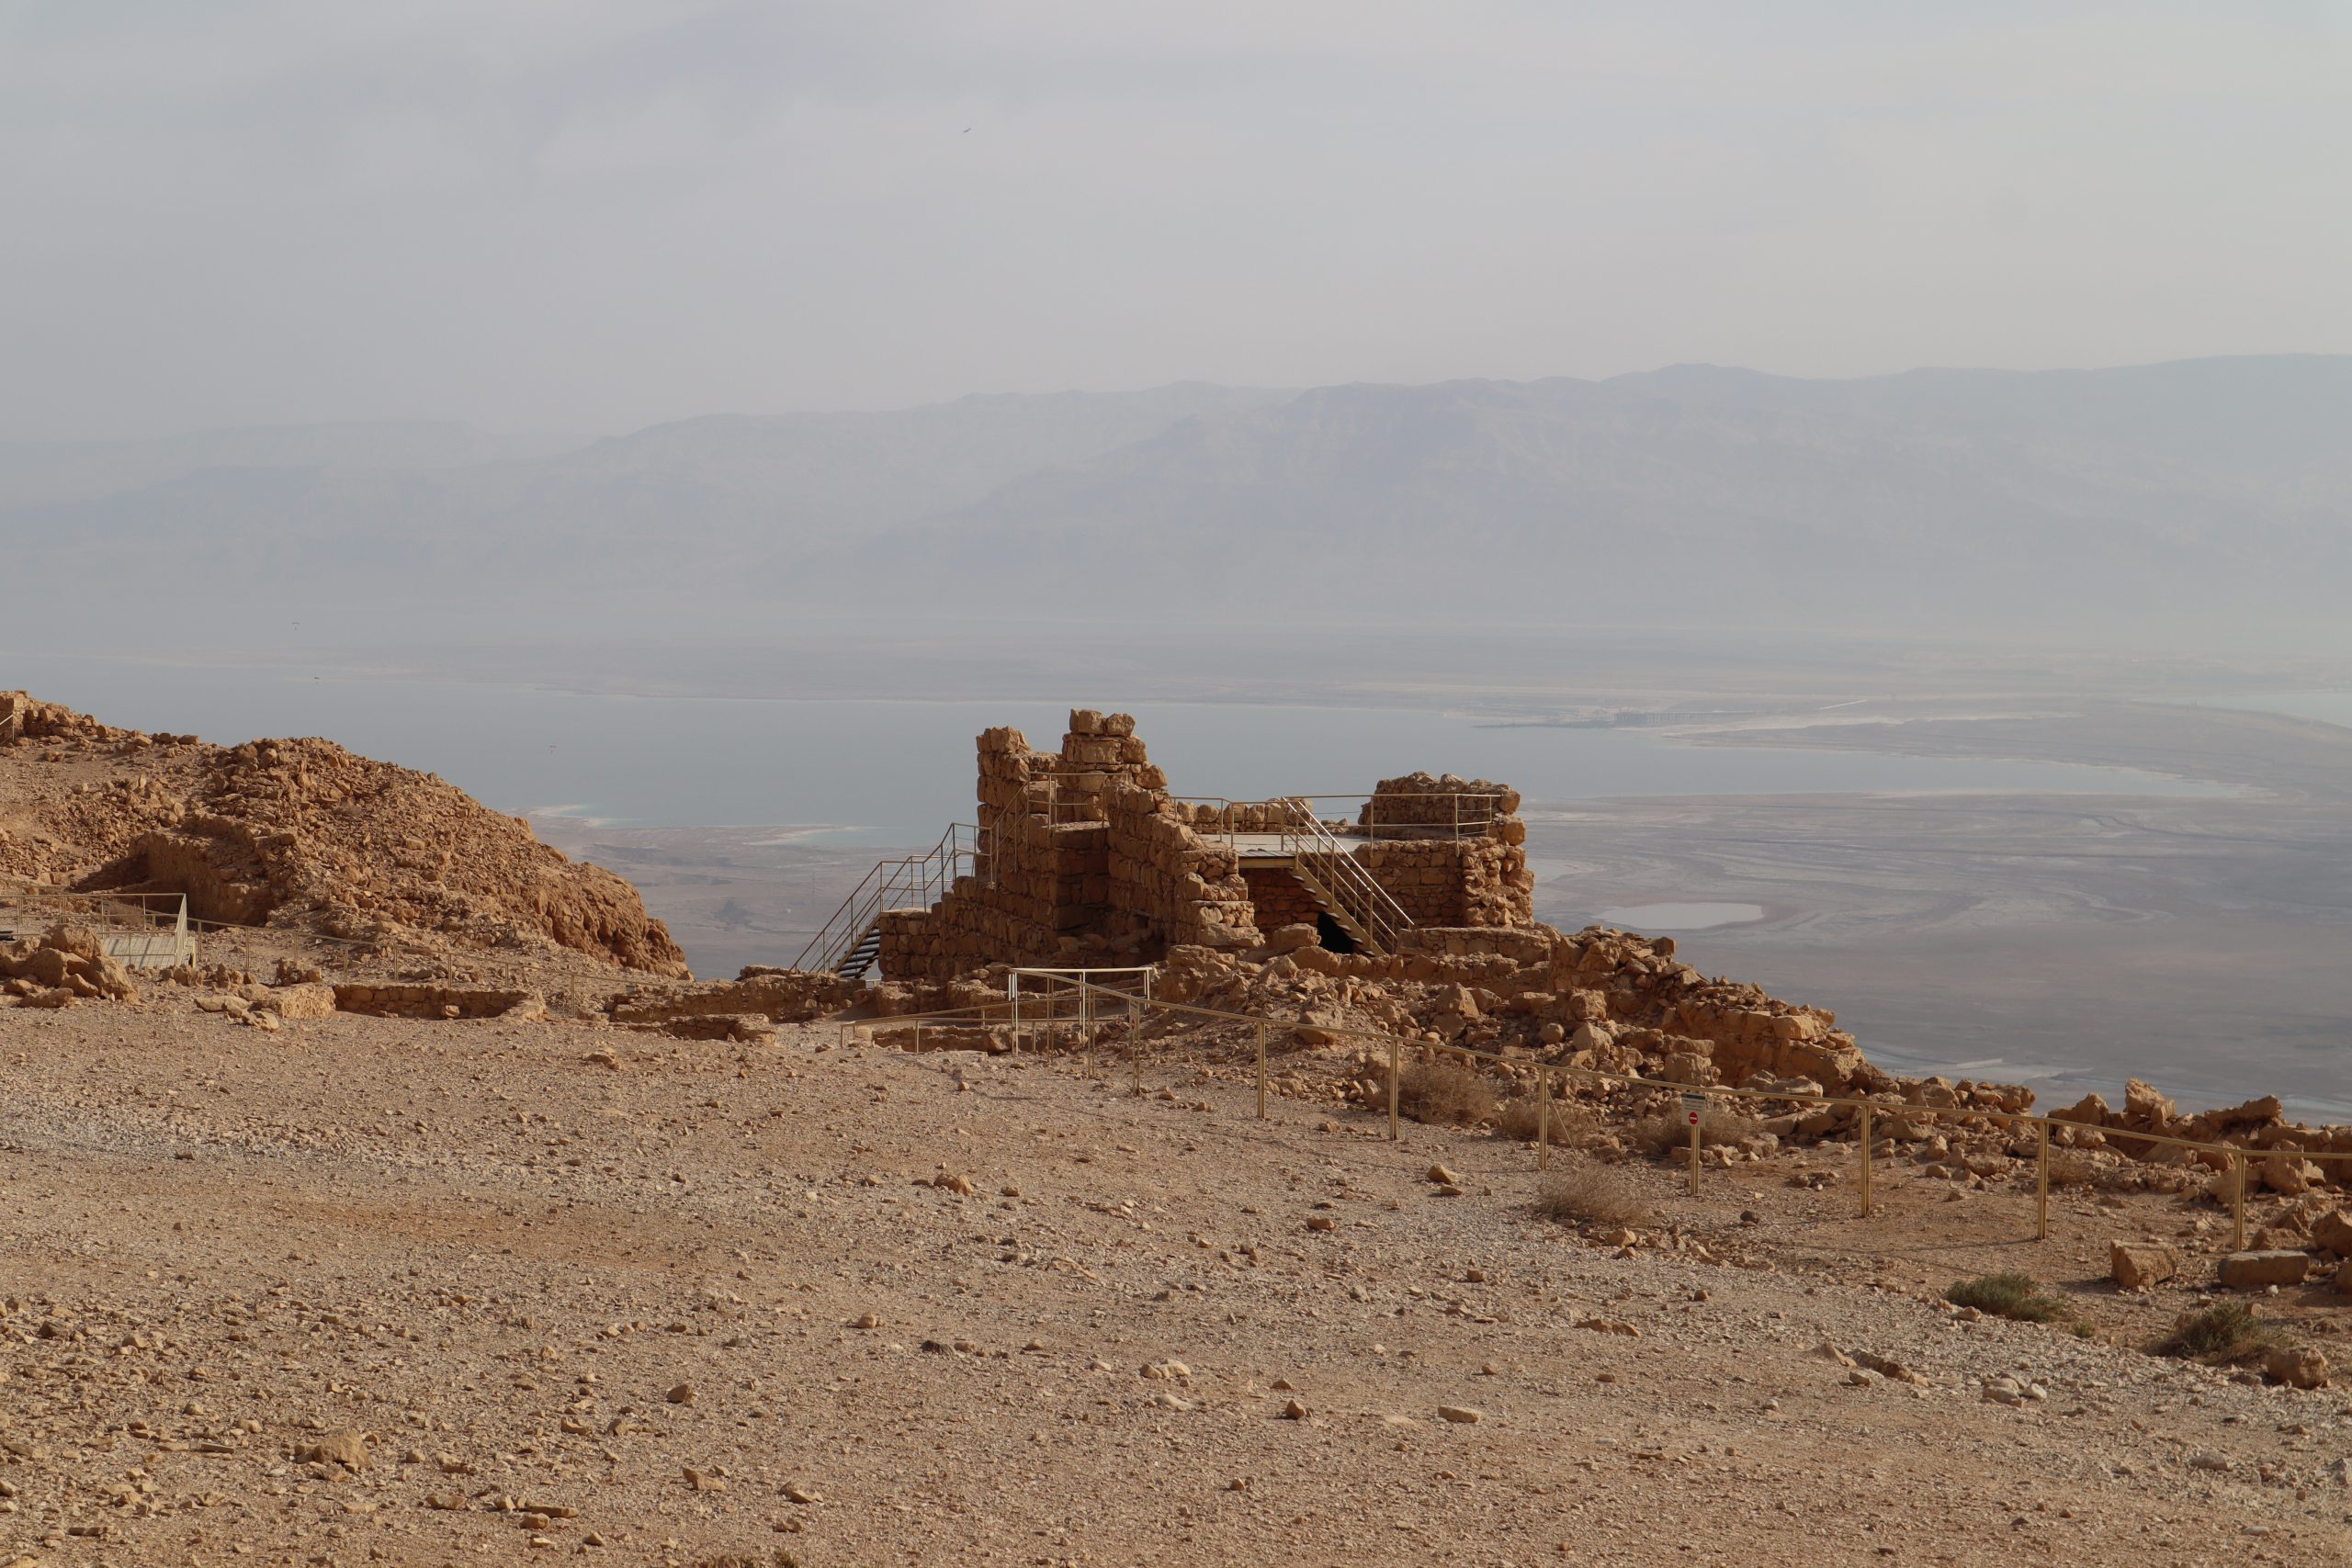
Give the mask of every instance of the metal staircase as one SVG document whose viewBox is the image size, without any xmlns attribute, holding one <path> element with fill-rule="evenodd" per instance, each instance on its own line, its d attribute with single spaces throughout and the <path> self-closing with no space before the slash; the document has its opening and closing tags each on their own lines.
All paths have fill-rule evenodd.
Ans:
<svg viewBox="0 0 2352 1568">
<path fill-rule="evenodd" d="M 805 947 L 792 966 L 797 969 L 827 969 L 850 981 L 861 977 L 877 958 L 882 941 L 881 918 L 889 910 L 905 908 L 926 908 L 943 898 L 978 854 L 978 829 L 967 824 L 952 824 L 933 849 L 923 855 L 887 859 L 878 862 Z"/>
<path fill-rule="evenodd" d="M 1397 932 L 1413 925 L 1409 915 L 1344 844 L 1326 826 L 1305 799 L 1286 798 L 1267 802 L 1272 829 L 1280 834 L 1294 874 L 1361 952 L 1385 955 L 1395 951 Z"/>
</svg>

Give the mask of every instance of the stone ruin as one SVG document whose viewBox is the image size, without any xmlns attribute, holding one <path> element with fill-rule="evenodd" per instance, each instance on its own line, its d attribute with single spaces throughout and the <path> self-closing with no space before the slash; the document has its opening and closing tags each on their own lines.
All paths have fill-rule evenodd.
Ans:
<svg viewBox="0 0 2352 1568">
<path fill-rule="evenodd" d="M 1332 951 L 1379 953 L 1428 944 L 1447 929 L 1531 927 L 1532 888 L 1516 791 L 1487 781 L 1418 773 L 1382 781 L 1349 816 L 1325 820 L 1305 797 L 1238 802 L 1174 796 L 1128 716 L 1075 709 L 1057 751 L 1035 750 L 1018 730 L 997 727 L 978 737 L 978 852 L 935 905 L 880 912 L 878 962 L 889 981 L 944 983 L 992 964 L 1103 967 L 1157 963 L 1173 947 L 1239 952 L 1260 947 L 1276 929 L 1309 924 Z"/>
</svg>

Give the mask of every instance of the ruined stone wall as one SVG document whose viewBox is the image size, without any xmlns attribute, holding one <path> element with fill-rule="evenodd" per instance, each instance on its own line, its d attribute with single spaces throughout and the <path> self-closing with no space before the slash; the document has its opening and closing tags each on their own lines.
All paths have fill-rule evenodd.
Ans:
<svg viewBox="0 0 2352 1568">
<path fill-rule="evenodd" d="M 1524 926 L 1532 922 L 1532 874 L 1527 870 L 1523 847 L 1491 836 L 1467 839 L 1382 840 L 1358 849 L 1355 855 L 1398 903 L 1417 927 Z M 1523 828 L 1515 817 L 1497 825 L 1518 829 L 1523 839 Z"/>
<path fill-rule="evenodd" d="M 1117 789 L 1111 797 L 1111 859 L 1114 906 L 1144 927 L 1146 942 L 1155 953 L 1170 944 L 1195 944 L 1216 948 L 1248 947 L 1261 940 L 1248 888 L 1235 854 L 1219 840 L 1195 833 L 1182 807 L 1170 801 L 1164 790 L 1130 785 Z"/>
<path fill-rule="evenodd" d="M 1380 781 L 1357 818 L 1374 835 L 1357 855 L 1417 925 L 1514 927 L 1532 923 L 1533 879 L 1525 863 L 1525 823 L 1517 816 L 1519 793 L 1491 781 L 1418 773 Z"/>
<path fill-rule="evenodd" d="M 1466 780 L 1450 773 L 1437 776 L 1418 771 L 1408 775 L 1378 781 L 1372 796 L 1359 811 L 1357 821 L 1375 837 L 1424 830 L 1433 833 L 1477 835 L 1517 813 L 1521 803 L 1519 793 L 1505 785 L 1483 779 Z"/>
<path fill-rule="evenodd" d="M 1058 751 L 1035 752 L 1018 730 L 999 727 L 979 735 L 978 802 L 982 852 L 973 870 L 931 911 L 896 911 L 883 921 L 882 970 L 891 979 L 945 981 L 987 963 L 1111 964 L 1148 961 L 1171 942 L 1244 947 L 1259 940 L 1247 889 L 1232 853 L 1193 831 L 1189 811 L 1168 799 L 1164 774 L 1149 761 L 1131 716 L 1075 709 Z"/>
<path fill-rule="evenodd" d="M 1254 908 L 1256 924 L 1261 932 L 1271 933 L 1283 926 L 1314 923 L 1323 908 L 1286 868 L 1276 866 L 1244 866 L 1241 870 Z"/>
</svg>

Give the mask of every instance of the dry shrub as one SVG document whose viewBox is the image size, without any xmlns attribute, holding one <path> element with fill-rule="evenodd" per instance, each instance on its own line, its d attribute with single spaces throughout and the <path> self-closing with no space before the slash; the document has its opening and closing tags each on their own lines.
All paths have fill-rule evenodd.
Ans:
<svg viewBox="0 0 2352 1568">
<path fill-rule="evenodd" d="M 2042 1292 L 2035 1280 L 2022 1272 L 2004 1272 L 1955 1282 L 1945 1292 L 1946 1299 L 1955 1304 L 2015 1320 L 2045 1323 L 2066 1314 L 2066 1305 L 2061 1299 Z"/>
<path fill-rule="evenodd" d="M 1572 1157 L 1543 1178 L 1534 1207 L 1537 1213 L 1560 1222 L 1607 1226 L 1628 1226 L 1648 1223 L 1651 1210 L 1631 1181 L 1619 1170 Z"/>
<path fill-rule="evenodd" d="M 1532 1141 L 1535 1138 L 1541 1108 L 1540 1102 L 1532 1097 L 1521 1097 L 1503 1100 L 1495 1111 L 1493 1120 L 1496 1130 L 1508 1136 L 1523 1141 Z M 1555 1135 L 1559 1128 L 1555 1117 L 1552 1130 Z"/>
<path fill-rule="evenodd" d="M 1497 1113 L 1498 1099 L 1486 1077 L 1453 1062 L 1440 1060 L 1407 1066 L 1399 1077 L 1397 1098 L 1400 1113 L 1425 1123 L 1473 1124 L 1486 1122 Z M 1387 1087 L 1386 1068 L 1375 1066 L 1367 1094 L 1374 1105 L 1385 1108 Z"/>
<path fill-rule="evenodd" d="M 1654 1157 L 1664 1157 L 1689 1146 L 1690 1130 L 1683 1112 L 1676 1110 L 1651 1114 L 1636 1122 L 1629 1132 L 1630 1142 Z M 1702 1146 L 1735 1145 L 1765 1131 L 1760 1122 L 1743 1113 L 1711 1104 L 1701 1112 L 1700 1140 Z"/>
<path fill-rule="evenodd" d="M 2174 1332 L 2156 1346 L 2158 1353 L 2222 1364 L 2249 1359 L 2279 1343 L 2276 1328 L 2258 1319 L 2249 1306 L 2238 1301 L 2225 1301 L 2179 1318 Z"/>
<path fill-rule="evenodd" d="M 1598 1117 L 1587 1107 L 1555 1099 L 1551 1101 L 1551 1119 L 1547 1135 L 1549 1143 L 1555 1147 L 1586 1147 L 1593 1141 L 1600 1127 Z M 1505 1100 L 1494 1114 L 1495 1127 L 1508 1136 L 1529 1142 L 1535 1140 L 1542 1103 L 1538 1098 L 1530 1096 Z"/>
</svg>

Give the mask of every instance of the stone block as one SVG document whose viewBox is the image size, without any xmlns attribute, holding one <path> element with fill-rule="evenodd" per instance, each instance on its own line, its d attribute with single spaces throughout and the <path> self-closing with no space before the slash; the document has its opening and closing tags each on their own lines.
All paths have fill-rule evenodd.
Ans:
<svg viewBox="0 0 2352 1568">
<path fill-rule="evenodd" d="M 2169 1248 L 2113 1242 L 2110 1247 L 2111 1276 L 2118 1287 L 2128 1290 L 2142 1290 L 2175 1277 L 2179 1269 L 2177 1257 Z"/>
<path fill-rule="evenodd" d="M 2301 1251 L 2280 1249 L 2235 1253 L 2222 1258 L 2218 1273 L 2222 1287 L 2233 1289 L 2260 1289 L 2272 1285 L 2293 1285 L 2304 1280 L 2312 1260 L 2309 1254 Z"/>
</svg>

